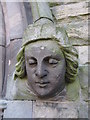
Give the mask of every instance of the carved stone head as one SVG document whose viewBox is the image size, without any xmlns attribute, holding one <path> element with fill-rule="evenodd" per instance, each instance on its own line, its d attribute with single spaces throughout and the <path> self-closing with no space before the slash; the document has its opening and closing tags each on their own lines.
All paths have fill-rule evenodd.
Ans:
<svg viewBox="0 0 90 120">
<path fill-rule="evenodd" d="M 77 75 L 78 61 L 78 55 L 76 49 L 69 45 L 65 43 L 67 39 L 66 39 L 64 43 L 61 42 L 63 36 L 63 40 L 65 38 L 65 34 L 64 37 L 62 33 L 61 32 L 60 38 L 56 37 L 55 34 L 52 33 L 54 32 L 49 32 L 51 33 L 47 34 L 48 36 L 45 35 L 46 31 L 45 33 L 44 31 L 42 35 L 40 34 L 39 33 L 37 37 L 35 36 L 34 35 L 36 35 L 34 32 L 33 36 L 34 37 L 31 37 L 31 31 L 30 33 L 31 26 L 30 29 L 27 29 L 24 36 L 23 43 L 22 47 L 17 56 L 17 60 L 18 62 L 16 65 L 15 80 L 18 76 L 18 78 L 22 79 L 27 76 L 27 83 L 30 90 L 38 97 L 42 99 L 47 99 L 55 96 L 61 92 L 65 87 L 66 82 L 71 82 L 75 81 Z M 33 26 L 35 32 L 35 25 L 34 27 Z M 55 31 L 53 30 L 55 33 L 56 29 Z M 62 38 L 61 36 L 62 34 Z"/>
</svg>

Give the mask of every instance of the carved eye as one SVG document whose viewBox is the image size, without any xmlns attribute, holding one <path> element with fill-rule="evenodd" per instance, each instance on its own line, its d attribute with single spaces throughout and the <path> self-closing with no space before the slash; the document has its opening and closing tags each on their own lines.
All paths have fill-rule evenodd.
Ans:
<svg viewBox="0 0 90 120">
<path fill-rule="evenodd" d="M 48 64 L 58 64 L 58 60 L 50 58 L 48 62 L 50 63 Z"/>
<path fill-rule="evenodd" d="M 36 65 L 37 63 L 38 62 L 34 59 L 29 59 L 28 61 L 29 65 Z"/>
</svg>

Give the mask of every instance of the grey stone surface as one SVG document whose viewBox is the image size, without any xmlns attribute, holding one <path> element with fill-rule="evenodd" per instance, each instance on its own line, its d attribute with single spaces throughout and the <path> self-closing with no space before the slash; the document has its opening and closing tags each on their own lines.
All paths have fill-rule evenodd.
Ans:
<svg viewBox="0 0 90 120">
<path fill-rule="evenodd" d="M 68 34 L 69 39 L 71 43 L 71 44 L 76 45 L 88 45 L 88 24 L 89 26 L 88 21 L 88 17 L 89 13 L 88 8 L 88 3 L 85 1 L 81 1 L 83 2 L 78 1 L 78 3 L 72 3 L 71 1 L 71 4 L 63 4 L 61 5 L 55 6 L 51 8 L 52 10 L 52 12 L 55 17 L 57 24 L 57 26 L 64 27 L 66 30 Z M 68 3 L 68 1 L 66 2 Z"/>
<path fill-rule="evenodd" d="M 90 46 L 75 46 L 76 50 L 77 49 L 79 57 L 79 66 L 81 66 L 87 64 L 89 62 L 90 62 L 89 58 L 88 60 L 89 52 L 89 48 Z"/>
<path fill-rule="evenodd" d="M 31 17 L 32 17 L 30 13 L 31 12 L 28 7 L 30 6 L 30 4 L 27 6 L 28 5 L 24 6 L 25 1 L 24 3 L 20 2 L 14 3 L 16 2 L 9 2 L 5 3 L 7 2 L 2 2 L 2 4 L 4 15 L 6 30 L 6 45 L 7 47 L 10 43 L 10 39 L 22 38 L 23 32 L 27 26 L 28 25 L 28 21 L 31 21 L 30 23 L 32 23 L 32 19 Z"/>
<path fill-rule="evenodd" d="M 88 58 L 89 53 L 88 49 L 89 51 L 90 46 L 83 46 L 79 47 L 79 58 L 80 62 L 79 60 L 80 64 L 84 65 L 89 62 L 90 62 Z"/>
<path fill-rule="evenodd" d="M 82 102 L 81 105 L 79 107 L 79 118 L 88 118 L 88 104 L 86 103 L 83 104 Z"/>
<path fill-rule="evenodd" d="M 9 29 L 10 35 L 10 39 L 21 38 L 23 33 L 23 23 L 21 11 L 20 7 L 19 2 L 7 2 L 6 5 L 8 17 L 9 23 Z"/>
<path fill-rule="evenodd" d="M 5 73 L 4 70 L 5 72 L 5 40 L 6 42 L 5 36 L 6 38 L 5 33 L 5 24 L 3 11 L 2 6 L 0 1 L 0 99 L 2 95 L 2 90 L 4 77 Z"/>
<path fill-rule="evenodd" d="M 88 2 L 90 0 L 51 0 L 53 1 L 49 1 L 49 4 L 51 7 L 59 5 L 64 5 L 68 4 L 81 2 L 83 1 L 87 2 L 86 1 Z"/>
<path fill-rule="evenodd" d="M 89 88 L 88 84 L 89 78 L 88 73 L 89 75 L 88 66 L 89 65 L 84 66 L 86 65 L 82 66 L 80 66 L 79 71 L 79 77 L 81 89 L 82 97 L 83 100 L 87 101 L 88 97 L 88 86 Z"/>
<path fill-rule="evenodd" d="M 69 0 L 59 0 L 61 1 L 57 4 L 63 6 L 56 6 L 56 8 L 54 2 L 52 6 L 53 6 L 52 11 L 54 15 L 57 20 L 57 26 L 63 26 L 65 27 L 69 37 L 70 41 L 73 45 L 87 45 L 88 43 L 88 20 L 87 22 L 88 16 L 87 7 L 87 3 L 85 3 L 88 0 L 71 0 L 73 1 Z M 78 113 L 79 112 L 79 116 L 80 118 L 84 118 L 88 116 L 87 113 L 87 105 L 80 105 L 79 107 L 79 111 L 77 113 L 76 107 L 75 109 L 73 105 L 74 104 L 62 103 L 40 103 L 34 102 L 33 104 L 33 108 L 31 108 L 33 111 L 33 118 L 44 117 L 48 118 L 49 117 L 63 117 L 67 118 L 72 117 L 76 118 L 78 117 Z M 9 22 L 8 21 L 7 15 L 5 15 L 7 19 L 6 22 L 7 27 L 6 30 L 7 36 L 9 36 L 9 31 L 10 33 L 11 39 L 17 38 L 18 37 L 22 37 L 22 29 L 21 10 L 19 14 L 19 12 L 20 8 L 18 6 L 20 5 L 15 5 L 18 7 L 11 5 L 10 6 L 11 2 L 8 7 L 9 9 Z M 6 67 L 7 65 L 8 69 L 6 73 L 8 76 L 7 82 L 8 81 L 7 87 L 9 88 L 9 84 L 15 67 L 16 59 L 16 53 L 18 52 L 21 40 L 18 42 L 16 39 L 13 43 L 12 41 L 11 44 L 7 52 L 7 62 Z M 28 115 L 32 114 L 26 111 L 29 111 L 29 103 L 22 104 L 13 103 L 13 100 L 12 102 L 8 104 L 8 108 L 4 112 L 6 116 L 3 117 L 5 118 L 9 118 L 15 116 L 14 112 L 18 114 L 16 115 L 19 117 L 27 115 L 28 113 Z M 81 91 L 84 97 L 83 98 L 85 101 L 87 98 L 88 78 L 88 69 L 83 66 L 83 69 L 81 70 L 80 77 Z M 82 65 L 86 64 L 88 61 L 88 46 L 81 46 L 77 47 L 79 54 L 79 63 Z M 10 44 L 9 37 L 7 37 L 7 44 Z M 80 2 L 82 3 L 71 4 L 75 2 Z M 5 13 L 8 12 L 8 11 L 5 10 Z M 72 114 L 69 116 L 70 112 Z M 3 66 L 1 65 L 0 65 L 1 68 Z M 25 111 L 25 114 L 22 113 Z M 24 21 L 26 18 L 22 20 Z M 24 101 L 20 101 L 22 102 L 24 103 Z M 84 2 L 81 1 L 86 1 Z M 11 26 L 8 25 L 10 24 Z M 1 54 L 1 49 L 0 52 Z M 1 81 L 0 84 L 1 86 Z M 21 109 L 21 114 L 20 112 Z M 13 12 L 12 10 L 13 8 Z M 25 107 L 26 105 L 26 109 Z"/>
<path fill-rule="evenodd" d="M 33 102 L 33 118 L 78 118 L 77 104 L 76 106 L 75 103 L 71 102 L 60 102 L 62 103 L 55 102 L 57 103 L 53 102 L 42 102 L 38 101 L 40 102 Z"/>
<path fill-rule="evenodd" d="M 89 101 L 88 108 L 88 113 L 90 113 L 90 103 Z M 90 114 L 88 114 L 88 118 L 90 119 Z"/>
<path fill-rule="evenodd" d="M 0 2 L 0 45 L 6 46 L 5 45 L 5 29 L 4 16 L 1 4 Z"/>
<path fill-rule="evenodd" d="M 32 118 L 32 101 L 8 101 L 7 105 L 7 109 L 4 110 L 4 114 L 3 118 Z"/>
<path fill-rule="evenodd" d="M 1 120 L 2 116 L 2 110 L 0 108 L 0 120 Z"/>
<path fill-rule="evenodd" d="M 7 57 L 6 62 L 6 81 L 4 85 L 4 93 L 5 95 L 5 90 L 8 95 L 8 91 L 11 90 L 8 88 L 12 88 L 9 86 L 11 85 L 10 82 L 12 81 L 12 77 L 15 70 L 15 65 L 17 61 L 16 58 L 18 52 L 20 48 L 22 43 L 22 39 L 17 39 L 13 41 L 12 40 L 10 46 L 7 48 L 6 53 L 6 59 Z"/>
<path fill-rule="evenodd" d="M 15 65 L 17 61 L 16 58 L 17 54 L 20 49 L 22 43 L 22 39 L 15 39 L 15 40 L 10 42 L 9 50 L 10 50 L 8 54 L 7 52 L 7 57 L 9 53 L 9 55 L 10 55 L 8 63 L 9 65 L 8 76 L 10 73 L 10 75 L 14 72 L 15 68 Z"/>
<path fill-rule="evenodd" d="M 0 96 L 1 98 L 2 86 L 4 74 L 4 67 L 5 55 L 5 48 L 1 46 L 0 47 Z"/>
<path fill-rule="evenodd" d="M 79 20 L 75 21 L 75 19 L 71 20 L 69 19 L 63 20 L 63 24 L 61 21 L 57 23 L 57 26 L 64 27 L 65 28 L 69 38 L 71 44 L 74 45 L 81 45 L 79 46 L 84 45 L 88 45 L 89 41 L 88 34 L 88 19 L 87 21 L 88 17 L 85 17 L 85 19 L 86 20 L 81 20 L 84 19 L 84 18 L 82 18 Z M 68 21 L 69 20 L 71 21 Z"/>
<path fill-rule="evenodd" d="M 26 13 L 27 21 L 28 25 L 33 23 L 32 13 L 31 10 L 30 3 L 26 2 L 24 2 L 25 11 Z"/>
<path fill-rule="evenodd" d="M 49 18 L 47 19 L 53 20 L 50 8 L 49 7 L 47 2 L 32 2 L 30 3 L 33 17 L 33 22 L 35 22 L 41 18 L 45 17 L 43 18 Z"/>
<path fill-rule="evenodd" d="M 4 111 L 2 110 L 6 109 L 7 105 L 7 101 L 2 99 L 0 99 L 0 110 Z"/>
<path fill-rule="evenodd" d="M 71 43 L 75 45 L 88 45 L 88 20 L 84 21 L 81 21 L 73 23 L 67 25 L 66 32 L 67 30 L 68 36 L 69 38 Z"/>
<path fill-rule="evenodd" d="M 84 1 L 85 2 L 76 3 L 72 4 L 64 5 L 53 7 L 53 9 L 52 10 L 54 15 L 57 20 L 69 17 L 72 17 L 82 15 L 88 14 L 88 11 L 89 13 L 87 6 L 88 8 L 88 4 Z"/>
<path fill-rule="evenodd" d="M 4 12 L 5 25 L 6 37 L 6 45 L 7 47 L 10 43 L 10 30 L 9 32 L 10 28 L 9 30 L 10 25 L 9 24 L 8 13 L 7 9 L 6 4 L 5 2 L 2 2 L 3 14 Z"/>
<path fill-rule="evenodd" d="M 20 6 L 22 18 L 23 26 L 24 31 L 28 25 L 27 16 L 26 17 L 26 12 L 25 8 L 24 3 L 28 3 L 26 2 L 22 3 L 21 1 L 19 4 Z M 28 11 L 28 10 L 27 9 L 27 11 Z M 30 11 L 29 10 L 29 12 L 30 12 Z M 28 17 L 29 17 L 29 16 L 28 15 Z"/>
<path fill-rule="evenodd" d="M 7 46 L 6 49 L 6 53 L 5 66 L 5 74 L 4 79 L 3 92 L 3 98 L 5 95 L 7 82 L 8 71 L 9 69 L 9 65 L 10 53 L 10 46 Z"/>
</svg>

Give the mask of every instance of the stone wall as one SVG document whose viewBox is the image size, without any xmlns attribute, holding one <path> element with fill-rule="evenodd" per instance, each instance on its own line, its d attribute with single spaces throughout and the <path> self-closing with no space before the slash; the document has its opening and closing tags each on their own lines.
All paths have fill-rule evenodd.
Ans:
<svg viewBox="0 0 90 120">
<path fill-rule="evenodd" d="M 56 26 L 59 26 L 63 28 L 63 27 L 65 28 L 69 38 L 71 44 L 78 50 L 79 56 L 79 60 L 80 72 L 81 70 L 83 71 L 82 75 L 80 73 L 80 82 L 82 87 L 82 91 L 86 93 L 87 94 L 88 90 L 88 67 L 87 67 L 90 62 L 89 59 L 89 51 L 88 53 L 89 47 L 89 43 L 90 45 L 89 40 L 90 42 L 89 33 L 89 22 L 88 15 L 90 15 L 89 6 L 89 4 L 87 0 L 80 0 L 76 1 L 78 0 L 73 0 L 72 2 L 68 1 L 69 2 L 65 1 L 64 1 L 60 3 L 59 2 L 53 3 L 49 3 L 51 7 L 52 13 L 56 22 Z M 83 75 L 86 75 L 82 77 L 81 76 Z M 85 95 L 86 96 L 88 97 L 88 95 Z"/>
<path fill-rule="evenodd" d="M 83 95 L 83 100 L 86 101 L 87 101 L 88 97 L 88 86 L 89 82 L 88 84 L 89 73 L 88 68 L 90 67 L 88 67 L 90 62 L 89 55 L 89 44 L 90 46 L 89 40 L 90 42 L 89 33 L 89 21 L 88 16 L 90 13 L 89 8 L 89 4 L 87 0 L 80 1 L 80 0 L 76 1 L 74 0 L 71 2 L 67 2 L 67 1 L 60 3 L 62 4 L 57 3 L 56 5 L 50 3 L 52 12 L 55 20 L 56 20 L 57 26 L 64 27 L 66 30 L 67 31 L 70 42 L 78 51 L 79 55 L 79 75 L 81 88 L 81 92 Z M 83 113 L 85 111 L 82 111 L 82 115 Z"/>
<path fill-rule="evenodd" d="M 71 44 L 78 50 L 79 56 L 79 74 L 81 89 L 81 93 L 83 96 L 83 100 L 86 102 L 88 102 L 89 97 L 88 99 L 90 93 L 88 93 L 89 81 L 88 83 L 89 77 L 89 63 L 90 65 L 89 52 L 90 43 L 89 32 L 89 17 L 90 13 L 89 8 L 89 1 L 85 0 L 72 0 L 72 2 L 68 1 L 64 1 L 60 3 L 59 2 L 53 3 L 48 3 L 50 4 L 53 15 L 56 22 L 56 26 L 64 27 L 66 30 Z M 82 115 L 83 113 L 85 111 L 82 111 Z"/>
<path fill-rule="evenodd" d="M 76 109 L 72 104 L 66 102 L 61 104 L 62 103 L 44 103 L 40 104 L 40 102 L 24 101 L 8 101 L 7 104 L 7 108 L 4 112 L 4 118 L 14 118 L 12 117 L 19 118 L 27 118 L 25 117 L 32 118 L 30 117 L 36 118 L 40 117 L 51 118 L 59 117 L 63 118 L 63 116 L 69 118 L 85 118 L 89 115 L 85 113 L 87 112 L 88 114 L 87 108 L 88 98 L 88 78 L 89 74 L 88 70 L 88 66 L 90 62 L 88 57 L 89 53 L 88 51 L 89 49 L 89 32 L 88 28 L 89 23 L 88 16 L 90 13 L 88 9 L 89 4 L 87 0 L 72 0 L 72 3 L 71 0 L 62 0 L 64 1 L 56 2 L 49 2 L 49 5 L 53 15 L 53 17 L 56 23 L 56 26 L 63 28 L 61 29 L 65 28 L 69 38 L 71 44 L 78 50 L 79 56 L 79 74 L 81 89 L 81 95 L 82 93 L 84 103 L 78 107 L 78 112 Z M 17 51 L 18 53 L 20 46 L 21 48 L 22 38 L 23 32 L 29 23 L 32 23 L 32 21 L 29 4 L 27 3 L 2 3 L 4 15 L 5 16 L 6 34 L 6 71 L 4 83 L 4 89 L 3 91 L 5 95 L 6 88 L 6 86 L 9 91 L 10 81 L 12 77 L 13 73 L 15 69 L 16 57 Z M 71 116 L 68 116 L 67 110 L 70 112 L 72 112 Z M 21 105 L 24 105 L 24 112 L 23 110 L 23 106 Z M 86 109 L 82 110 L 81 109 L 85 107 L 85 108 Z M 19 111 L 21 111 L 20 114 L 19 113 L 18 115 Z M 31 18 L 30 20 L 29 22 L 29 18 Z M 25 111 L 29 111 L 28 113 Z M 28 10 L 28 12 L 25 11 Z M 14 113 L 15 110 L 15 115 Z M 79 116 L 78 114 L 79 111 Z"/>
</svg>

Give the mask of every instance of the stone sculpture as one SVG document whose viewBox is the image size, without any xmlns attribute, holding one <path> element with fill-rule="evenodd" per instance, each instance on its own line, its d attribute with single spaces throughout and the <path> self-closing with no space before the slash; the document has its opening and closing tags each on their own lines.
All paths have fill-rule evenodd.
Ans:
<svg viewBox="0 0 90 120">
<path fill-rule="evenodd" d="M 76 50 L 73 46 L 70 45 L 67 34 L 66 34 L 65 30 L 61 29 L 58 27 L 56 27 L 52 17 L 51 12 L 47 4 L 48 3 L 31 3 L 33 18 L 34 23 L 31 25 L 29 25 L 24 34 L 23 39 L 22 46 L 17 56 L 17 59 L 16 70 L 14 74 L 14 81 L 12 93 L 13 99 L 45 99 L 52 100 L 57 97 L 56 96 L 66 96 L 66 93 L 65 88 L 66 84 L 70 84 L 72 85 L 75 81 L 75 85 L 77 80 L 78 64 L 78 54 Z M 38 12 L 36 12 L 36 8 Z"/>
<path fill-rule="evenodd" d="M 3 118 L 38 118 L 88 118 L 88 106 L 87 101 L 89 101 L 84 94 L 86 95 L 86 92 L 88 92 L 87 87 L 87 74 L 83 74 L 84 72 L 80 70 L 80 64 L 79 67 L 79 71 L 78 68 L 78 54 L 76 50 L 69 42 L 67 33 L 66 33 L 65 29 L 58 26 L 56 26 L 60 24 L 54 22 L 51 12 L 47 3 L 34 2 L 34 3 L 30 2 L 33 16 L 33 24 L 29 25 L 24 34 L 23 39 L 24 40 L 20 39 L 16 40 L 16 39 L 10 43 L 11 52 L 11 56 L 9 60 L 10 67 L 8 71 L 7 86 L 6 92 L 7 107 L 5 111 L 4 110 L 4 114 Z M 75 41 L 73 42 L 77 42 L 77 34 L 75 33 L 73 37 L 74 38 L 70 38 L 70 42 Z M 20 47 L 18 46 L 21 46 L 21 48 L 17 55 L 17 64 L 15 59 L 16 55 L 16 54 Z M 15 74 L 13 74 L 14 68 L 14 66 L 16 62 L 16 69 L 14 73 Z M 58 8 L 59 10 L 59 6 L 61 11 L 62 6 L 60 2 L 60 6 L 59 5 Z M 18 44 L 18 43 L 22 42 L 22 46 Z M 85 73 L 87 73 L 86 68 L 84 69 Z M 67 30 L 67 31 L 70 36 L 70 31 Z M 3 107 L 3 103 L 1 100 L 1 104 Z M 73 30 L 71 26 L 70 27 L 71 31 Z M 64 24 L 64 19 L 59 21 L 63 21 Z M 65 20 L 68 19 L 65 16 Z M 5 108 L 6 104 L 5 104 L 3 108 Z M 71 35 L 75 32 L 73 31 Z M 57 9 L 57 6 L 54 7 Z M 74 25 L 75 25 L 76 28 L 76 22 Z M 74 3 L 73 6 L 74 8 Z M 64 5 L 67 6 L 69 5 Z M 75 13 L 76 15 L 76 10 Z M 73 14 L 72 12 L 71 15 Z M 71 16 L 70 19 L 71 21 Z M 66 22 L 67 23 L 70 21 Z M 79 37 L 79 32 L 78 35 Z M 15 46 L 17 45 L 18 47 Z M 14 52 L 15 49 L 15 54 Z M 24 110 L 23 108 L 24 105 Z"/>
</svg>

